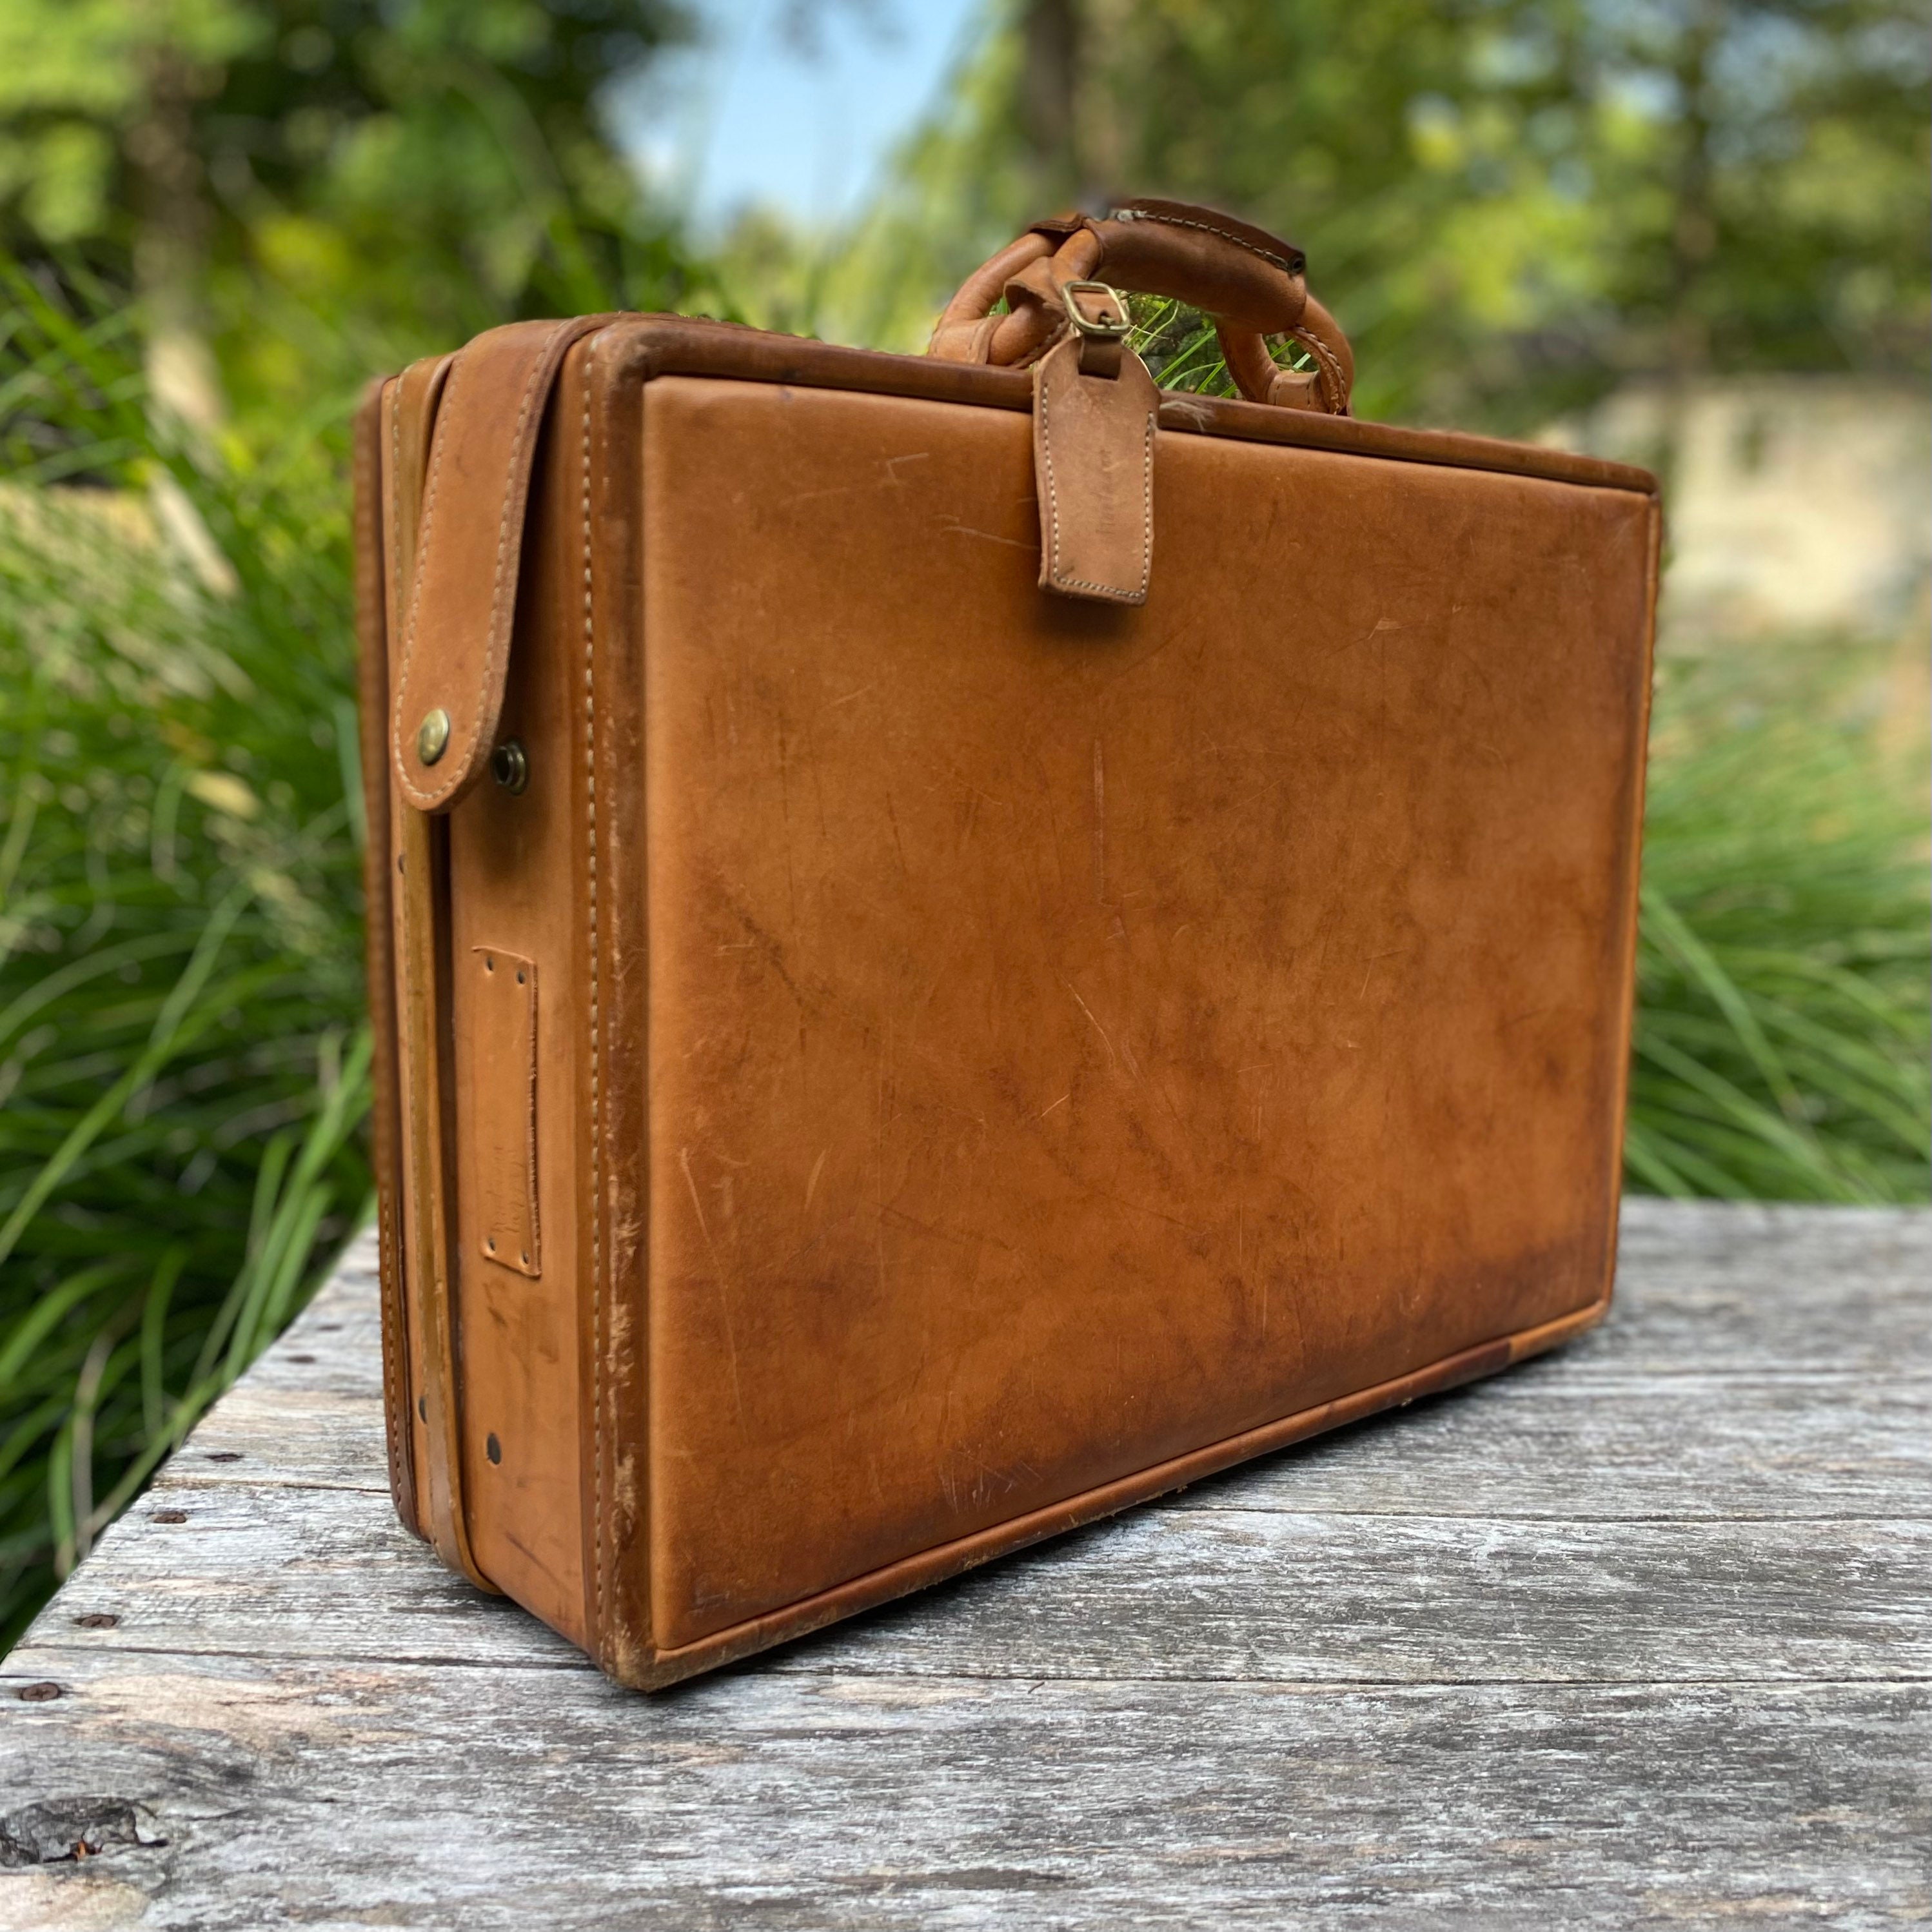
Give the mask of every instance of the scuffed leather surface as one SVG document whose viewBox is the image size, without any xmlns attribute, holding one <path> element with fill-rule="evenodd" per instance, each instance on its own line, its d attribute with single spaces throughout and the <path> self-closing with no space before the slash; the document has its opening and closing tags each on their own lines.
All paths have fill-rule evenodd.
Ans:
<svg viewBox="0 0 1932 1932">
<path fill-rule="evenodd" d="M 533 749 L 530 794 L 474 787 L 448 815 L 449 949 L 502 945 L 538 964 L 542 1280 L 459 1260 L 454 1298 L 460 1475 L 470 1538 L 490 1577 L 634 1684 L 688 1676 L 1251 1454 L 1547 1347 L 1600 1314 L 1607 1286 L 1629 979 L 1656 504 L 1642 473 L 1557 452 L 1208 398 L 1163 398 L 1155 464 L 1163 567 L 1138 610 L 1042 598 L 1026 371 L 872 354 L 668 317 L 597 328 L 566 355 L 533 478 L 501 724 Z M 409 522 L 444 372 L 431 364 L 390 388 L 400 488 L 383 473 L 385 520 Z M 449 989 L 452 1067 L 488 1057 L 458 975 Z M 478 1188 L 455 1191 L 454 1252 L 475 1254 Z M 398 529 L 385 574 L 394 601 L 410 546 Z"/>
<path fill-rule="evenodd" d="M 642 538 L 650 994 L 650 1615 L 654 1644 L 672 1648 L 1248 1430 L 1596 1306 L 1607 1286 L 1630 978 L 1654 502 L 1640 494 L 1210 438 L 1160 437 L 1155 462 L 1162 566 L 1140 610 L 1041 599 L 1027 429 L 1003 413 L 886 398 L 666 376 L 645 389 Z"/>
</svg>

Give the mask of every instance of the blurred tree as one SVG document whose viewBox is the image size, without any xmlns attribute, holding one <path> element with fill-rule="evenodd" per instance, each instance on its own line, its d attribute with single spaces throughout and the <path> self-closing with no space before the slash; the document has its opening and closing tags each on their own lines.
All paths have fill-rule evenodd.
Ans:
<svg viewBox="0 0 1932 1932">
<path fill-rule="evenodd" d="M 856 241 L 849 307 L 832 326 L 880 330 L 908 344 L 949 284 L 1027 220 L 1076 191 L 1096 206 L 1126 190 L 1162 191 L 1227 206 L 1294 238 L 1362 350 L 1364 410 L 1522 427 L 1589 398 L 1624 373 L 1720 368 L 1923 368 L 1932 283 L 1928 260 L 1928 0 L 1008 0 L 948 110 L 905 150 L 899 182 Z"/>
<path fill-rule="evenodd" d="M 674 302 L 682 291 L 683 266 L 668 219 L 652 218 L 602 120 L 604 100 L 688 24 L 675 0 L 7 0 L 0 8 L 0 248 L 28 261 L 62 251 L 143 296 L 150 325 L 150 373 L 176 407 L 206 421 L 217 409 L 212 340 L 232 382 L 278 391 L 260 322 L 264 296 L 286 292 L 284 357 L 301 352 L 312 384 L 318 320 L 335 330 L 338 360 L 372 368 L 517 314 L 596 308 L 620 298 Z"/>
</svg>

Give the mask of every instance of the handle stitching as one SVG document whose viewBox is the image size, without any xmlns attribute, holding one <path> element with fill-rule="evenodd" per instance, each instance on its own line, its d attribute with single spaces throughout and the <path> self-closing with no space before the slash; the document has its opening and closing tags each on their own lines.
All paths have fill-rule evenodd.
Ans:
<svg viewBox="0 0 1932 1932">
<path fill-rule="evenodd" d="M 1338 357 L 1320 338 L 1298 328 L 1286 332 L 1313 355 L 1320 367 L 1325 386 L 1331 394 L 1334 404 L 1328 412 L 1346 415 L 1349 400 L 1348 388 Z"/>
<path fill-rule="evenodd" d="M 1278 267 L 1292 276 L 1305 273 L 1305 267 L 1298 269 L 1290 261 L 1260 248 L 1234 232 L 1211 223 L 1190 218 L 1127 208 L 1115 210 L 1112 218 L 1124 222 L 1148 222 L 1197 230 L 1214 235 Z"/>
</svg>

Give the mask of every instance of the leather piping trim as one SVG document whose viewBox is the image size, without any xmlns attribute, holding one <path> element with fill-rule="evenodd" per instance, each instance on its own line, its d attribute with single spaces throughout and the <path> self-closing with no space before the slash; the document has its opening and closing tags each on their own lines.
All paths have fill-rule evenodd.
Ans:
<svg viewBox="0 0 1932 1932">
<path fill-rule="evenodd" d="M 1034 406 L 1030 370 L 861 350 L 764 333 L 739 326 L 663 315 L 618 317 L 610 331 L 624 338 L 623 373 L 634 380 L 682 374 L 915 398 L 1030 413 Z M 1287 410 L 1240 400 L 1163 392 L 1159 424 L 1165 430 L 1330 450 L 1350 455 L 1488 471 L 1655 496 L 1658 481 L 1648 470 L 1561 450 L 1450 431 L 1403 428 L 1306 410 Z"/>
<path fill-rule="evenodd" d="M 604 1378 L 609 1325 L 603 1238 L 603 1111 L 598 830 L 596 806 L 597 754 L 592 471 L 592 383 L 584 380 L 580 444 L 583 603 L 582 614 L 585 799 L 586 952 L 590 996 L 588 1015 L 590 1277 L 593 1378 L 591 1401 L 594 1445 L 591 1630 L 599 1662 L 610 1655 L 606 1580 L 610 1558 L 607 1538 L 609 1490 L 604 1414 L 608 1396 Z"/>
<path fill-rule="evenodd" d="M 399 1204 L 402 1137 L 400 1126 L 388 786 L 382 731 L 388 683 L 386 602 L 382 553 L 386 382 L 369 384 L 355 418 L 354 468 L 360 736 L 364 803 L 364 878 L 367 920 L 366 963 L 373 1034 L 372 1154 L 378 1205 L 379 1280 L 386 1439 L 391 1490 L 405 1526 L 416 1532 L 415 1448 L 407 1409 L 410 1379 Z"/>
<path fill-rule="evenodd" d="M 1400 1376 L 1301 1411 L 1095 1487 L 1011 1520 L 946 1543 L 673 1650 L 658 1652 L 643 1672 L 626 1672 L 621 1680 L 636 1688 L 658 1689 L 951 1577 L 994 1558 L 1114 1514 L 1248 1460 L 1384 1410 L 1487 1376 L 1569 1340 L 1601 1321 L 1612 1301 L 1608 1288 L 1598 1298 L 1571 1313 L 1460 1351 Z"/>
<path fill-rule="evenodd" d="M 1606 1267 L 1613 1280 L 1620 1237 L 1620 1178 L 1627 1132 L 1634 1019 L 1637 948 L 1652 712 L 1653 709 L 1658 609 L 1664 532 L 1661 504 L 1654 502 L 1650 508 L 1647 567 L 1646 620 L 1635 740 L 1636 751 L 1625 817 L 1630 836 L 1622 912 L 1624 922 L 1618 950 L 1620 1034 L 1610 1063 L 1616 1070 L 1613 1132 L 1609 1156 L 1613 1165 L 1606 1239 Z"/>
<path fill-rule="evenodd" d="M 428 1338 L 422 1282 L 427 1206 L 416 1132 L 419 1054 L 411 1038 L 409 990 L 400 964 L 406 947 L 404 849 L 415 816 L 397 795 L 388 766 L 386 700 L 374 768 L 381 772 L 386 860 L 393 859 L 398 872 L 388 884 L 399 1102 L 398 1266 L 404 1426 L 410 1436 L 412 1492 L 405 1521 L 417 1535 L 430 1540 L 430 1445 L 425 1360 Z M 386 555 L 385 572 L 386 639 L 392 644 L 400 634 L 404 597 L 412 566 L 430 436 L 454 356 L 419 358 L 385 388 L 388 455 L 384 470 Z M 388 674 L 393 680 L 396 668 L 392 650 L 388 650 Z"/>
</svg>

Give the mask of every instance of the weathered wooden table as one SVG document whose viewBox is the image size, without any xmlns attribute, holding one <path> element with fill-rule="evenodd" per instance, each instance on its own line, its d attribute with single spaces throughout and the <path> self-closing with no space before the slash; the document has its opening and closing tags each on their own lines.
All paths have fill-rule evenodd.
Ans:
<svg viewBox="0 0 1932 1932">
<path fill-rule="evenodd" d="M 1632 1205 L 1627 1210 L 1619 1306 L 1607 1327 L 1562 1354 L 1266 1461 L 788 1651 L 652 1700 L 616 1690 L 531 1619 L 448 1576 L 394 1522 L 383 1486 L 371 1250 L 359 1243 L 310 1312 L 220 1406 L 0 1669 L 0 1927 L 331 1928 L 869 1927 L 1897 1925 L 1932 1915 L 1931 1214 Z"/>
</svg>

